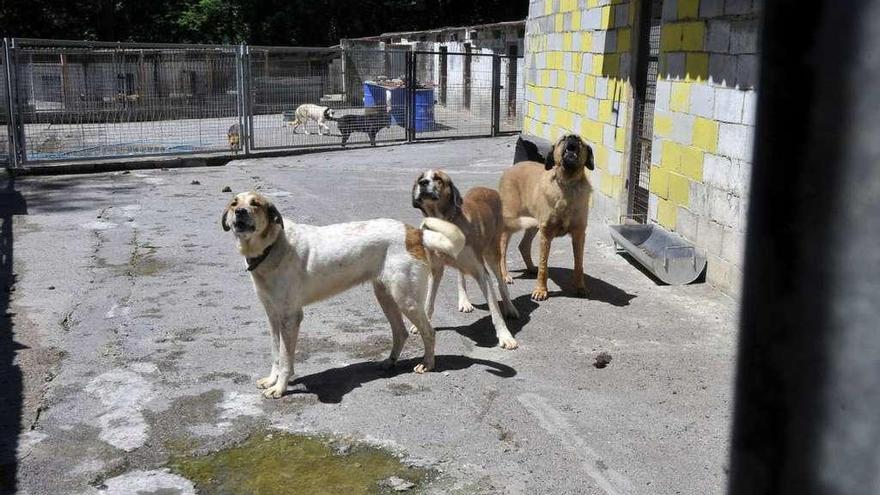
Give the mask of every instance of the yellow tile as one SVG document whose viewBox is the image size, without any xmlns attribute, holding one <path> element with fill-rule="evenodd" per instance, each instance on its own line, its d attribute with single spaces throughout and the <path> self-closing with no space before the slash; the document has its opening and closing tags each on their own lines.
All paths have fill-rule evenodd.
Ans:
<svg viewBox="0 0 880 495">
<path fill-rule="evenodd" d="M 693 80 L 704 81 L 708 81 L 709 65 L 709 53 L 687 53 L 686 58 L 686 67 L 687 79 Z"/>
<path fill-rule="evenodd" d="M 592 143 L 602 143 L 602 137 L 603 128 L 601 123 L 587 119 L 583 119 L 582 121 L 580 134 L 583 138 Z"/>
<path fill-rule="evenodd" d="M 629 28 L 625 28 L 617 31 L 617 51 L 625 53 L 631 51 L 631 42 L 632 30 Z"/>
<path fill-rule="evenodd" d="M 689 180 L 685 177 L 679 174 L 671 173 L 669 176 L 669 195 L 668 199 L 676 205 L 689 206 Z"/>
<path fill-rule="evenodd" d="M 660 137 L 667 137 L 671 136 L 673 124 L 672 119 L 669 115 L 661 114 L 655 114 L 653 126 L 653 131 L 655 136 Z"/>
<path fill-rule="evenodd" d="M 694 145 L 708 152 L 713 153 L 717 150 L 718 136 L 719 126 L 717 122 L 703 118 L 697 118 L 694 124 L 692 141 Z"/>
<path fill-rule="evenodd" d="M 685 147 L 681 147 L 681 164 L 680 169 L 682 174 L 691 179 L 697 182 L 702 182 L 703 178 L 703 164 L 704 152 L 698 148 L 691 146 L 687 146 Z"/>
<path fill-rule="evenodd" d="M 551 99 L 550 103 L 552 106 L 557 108 L 560 107 L 561 97 L 561 90 L 557 89 L 552 89 L 550 93 L 551 95 Z"/>
<path fill-rule="evenodd" d="M 607 30 L 612 26 L 614 21 L 612 7 L 608 6 L 603 6 L 601 9 L 601 20 L 600 27 Z"/>
<path fill-rule="evenodd" d="M 690 83 L 673 83 L 672 85 L 670 103 L 670 109 L 674 111 L 687 113 L 689 112 L 690 90 Z"/>
<path fill-rule="evenodd" d="M 569 12 L 574 10 L 577 6 L 577 0 L 561 0 L 560 10 L 563 12 Z"/>
<path fill-rule="evenodd" d="M 615 139 L 615 150 L 621 152 L 625 150 L 626 136 L 626 132 L 624 128 L 618 128 L 616 132 Z"/>
<path fill-rule="evenodd" d="M 704 49 L 705 25 L 703 22 L 690 22 L 681 24 L 682 36 L 681 49 L 685 51 L 700 51 Z"/>
<path fill-rule="evenodd" d="M 569 131 L 573 128 L 574 114 L 568 111 L 564 110 L 556 109 L 556 124 L 560 127 Z"/>
<path fill-rule="evenodd" d="M 563 31 L 564 27 L 564 15 L 560 13 L 559 13 L 555 15 L 555 32 L 559 33 Z"/>
<path fill-rule="evenodd" d="M 674 230 L 676 225 L 677 217 L 677 208 L 673 203 L 661 199 L 658 202 L 658 209 L 657 213 L 658 217 L 658 222 L 665 227 Z"/>
<path fill-rule="evenodd" d="M 677 10 L 677 14 L 679 19 L 690 19 L 698 17 L 699 4 L 699 0 L 678 0 Z"/>
<path fill-rule="evenodd" d="M 581 38 L 581 42 L 580 51 L 583 52 L 590 52 L 592 48 L 592 33 L 584 31 L 586 32 L 582 32 Z"/>
<path fill-rule="evenodd" d="M 652 167 L 650 168 L 649 181 L 649 191 L 662 198 L 669 198 L 669 173 L 664 167 Z"/>
<path fill-rule="evenodd" d="M 586 75 L 584 82 L 584 94 L 587 96 L 594 96 L 596 87 L 596 77 L 591 75 Z"/>
<path fill-rule="evenodd" d="M 594 155 L 594 159 L 596 166 L 602 170 L 608 171 L 608 152 L 607 148 L 603 145 L 598 144 L 594 144 L 593 146 Z M 600 136 L 601 134 L 601 124 L 600 126 Z M 597 142 L 601 142 L 601 138 Z"/>
<path fill-rule="evenodd" d="M 549 71 L 545 70 L 540 70 L 539 73 L 539 85 L 542 87 L 548 87 L 550 82 L 550 78 Z"/>
<path fill-rule="evenodd" d="M 575 92 L 571 92 L 569 95 L 569 100 L 572 111 L 579 115 L 584 115 L 586 112 L 586 102 L 587 100 L 585 95 Z"/>
<path fill-rule="evenodd" d="M 548 107 L 545 105 L 541 105 L 540 110 L 539 117 L 540 121 L 545 123 L 548 122 Z"/>
<path fill-rule="evenodd" d="M 676 51 L 680 51 L 682 48 L 682 31 L 681 24 L 672 23 L 668 24 L 663 24 L 661 32 L 661 51 L 665 52 Z"/>
<path fill-rule="evenodd" d="M 604 59 L 604 55 L 598 54 L 593 54 L 593 61 L 592 74 L 597 75 L 603 75 Z"/>
<path fill-rule="evenodd" d="M 611 54 L 604 55 L 604 62 L 602 72 L 604 75 L 615 76 L 620 76 L 619 71 L 620 54 L 616 53 Z"/>
<path fill-rule="evenodd" d="M 571 27 L 573 31 L 581 31 L 581 10 L 576 10 L 572 12 L 572 16 Z"/>
<path fill-rule="evenodd" d="M 604 123 L 608 123 L 612 122 L 612 100 L 601 100 L 599 103 L 599 120 Z"/>
<path fill-rule="evenodd" d="M 674 141 L 664 140 L 662 145 L 661 166 L 668 171 L 679 171 L 681 167 L 682 153 L 682 146 Z"/>
<path fill-rule="evenodd" d="M 578 53 L 574 53 L 572 57 L 572 72 L 576 73 L 580 73 L 581 72 L 582 64 L 582 58 L 580 54 Z"/>
<path fill-rule="evenodd" d="M 614 184 L 613 177 L 606 173 L 603 172 L 600 185 L 600 191 L 604 194 L 609 197 L 615 197 Z"/>
<path fill-rule="evenodd" d="M 544 15 L 549 15 L 553 13 L 554 9 L 554 1 L 552 0 L 545 0 L 545 4 Z"/>
</svg>

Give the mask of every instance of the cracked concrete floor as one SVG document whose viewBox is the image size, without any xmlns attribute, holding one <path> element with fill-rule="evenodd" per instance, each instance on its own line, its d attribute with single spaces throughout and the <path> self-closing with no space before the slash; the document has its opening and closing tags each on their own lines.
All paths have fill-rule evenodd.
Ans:
<svg viewBox="0 0 880 495">
<path fill-rule="evenodd" d="M 240 442 L 253 432 L 267 428 L 339 436 L 388 447 L 410 463 L 433 468 L 440 476 L 423 490 L 429 493 L 721 493 L 725 485 L 735 336 L 735 303 L 707 285 L 658 286 L 614 252 L 605 226 L 596 221 L 589 227 L 586 260 L 588 299 L 569 297 L 570 241 L 558 239 L 551 250 L 551 299 L 536 305 L 528 299 L 534 281 L 518 277 L 510 292 L 523 318 L 511 324 L 521 347 L 513 352 L 497 349 L 485 305 L 471 283 L 475 313 L 457 313 L 453 273 L 447 272 L 436 306 L 438 371 L 420 377 L 406 363 L 393 373 L 382 373 L 375 364 L 390 348 L 390 331 L 368 287 L 360 287 L 306 309 L 291 393 L 277 401 L 262 400 L 252 382 L 268 369 L 269 350 L 265 319 L 230 235 L 219 228 L 220 213 L 231 194 L 220 192 L 227 184 L 234 191 L 256 188 L 271 196 L 287 219 L 320 224 L 387 216 L 417 225 L 420 213 L 410 206 L 410 186 L 419 172 L 428 167 L 444 167 L 463 191 L 478 184 L 493 187 L 513 156 L 513 137 L 333 151 L 292 157 L 240 160 L 218 168 L 137 171 L 91 175 L 21 178 L 7 184 L 2 194 L 6 333 L 3 340 L 4 420 L 2 457 L 7 475 L 16 472 L 18 494 L 123 493 L 141 485 L 165 488 L 167 493 L 190 493 L 193 485 L 163 469 L 170 456 L 182 449 L 208 453 Z M 610 352 L 612 363 L 602 370 L 592 366 L 596 353 Z M 420 339 L 409 339 L 403 356 L 420 357 Z M 524 267 L 512 248 L 511 269 Z"/>
</svg>

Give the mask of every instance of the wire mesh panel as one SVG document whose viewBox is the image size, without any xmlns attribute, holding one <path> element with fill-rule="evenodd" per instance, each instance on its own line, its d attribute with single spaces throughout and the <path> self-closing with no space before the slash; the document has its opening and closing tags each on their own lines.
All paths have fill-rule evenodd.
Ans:
<svg viewBox="0 0 880 495">
<path fill-rule="evenodd" d="M 401 140 L 405 139 L 405 94 L 406 52 L 399 50 L 341 50 L 300 48 L 250 47 L 249 54 L 250 111 L 252 115 L 251 133 L 254 149 L 266 149 L 336 145 Z"/>
<path fill-rule="evenodd" d="M 9 156 L 9 142 L 11 130 L 10 126 L 7 87 L 7 63 L 5 55 L 5 46 L 0 47 L 0 123 L 4 126 L 0 130 L 0 163 L 8 164 Z"/>
<path fill-rule="evenodd" d="M 492 107 L 493 55 L 472 52 L 467 44 L 464 52 L 414 52 L 415 62 L 415 110 L 416 114 L 415 139 L 424 139 L 454 137 L 487 136 L 492 133 Z"/>
<path fill-rule="evenodd" d="M 659 64 L 662 0 L 652 0 L 652 2 L 644 4 L 640 29 L 638 68 L 638 76 L 636 82 L 636 94 L 634 132 L 631 154 L 629 185 L 629 212 L 636 221 L 646 222 L 649 205 L 650 166 L 652 155 L 653 124 L 656 96 L 656 88 Z"/>
<path fill-rule="evenodd" d="M 500 66 L 499 131 L 504 133 L 521 132 L 523 119 L 523 103 L 525 94 L 524 77 L 522 68 L 523 62 L 522 57 L 502 57 Z"/>
<path fill-rule="evenodd" d="M 230 150 L 230 132 L 239 121 L 236 67 L 237 61 L 236 46 L 158 45 L 17 40 L 14 50 L 18 98 L 18 114 L 24 126 L 24 148 L 28 162 L 137 155 L 221 151 Z"/>
</svg>

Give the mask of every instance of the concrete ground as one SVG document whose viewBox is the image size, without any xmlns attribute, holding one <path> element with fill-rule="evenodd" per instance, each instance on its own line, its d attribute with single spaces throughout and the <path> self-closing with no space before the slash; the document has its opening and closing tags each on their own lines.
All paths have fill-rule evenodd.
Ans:
<svg viewBox="0 0 880 495">
<path fill-rule="evenodd" d="M 439 477 L 424 490 L 429 493 L 704 494 L 724 492 L 726 477 L 735 334 L 735 304 L 708 285 L 660 286 L 614 252 L 605 226 L 595 221 L 588 230 L 586 261 L 588 298 L 570 296 L 571 250 L 569 239 L 556 239 L 551 252 L 551 299 L 538 304 L 528 299 L 534 282 L 519 275 L 510 291 L 522 318 L 509 323 L 521 347 L 513 352 L 497 348 L 485 304 L 471 283 L 475 313 L 457 313 L 453 272 L 447 270 L 433 319 L 438 332 L 436 373 L 411 374 L 412 360 L 387 374 L 375 365 L 390 349 L 390 330 L 367 285 L 306 309 L 291 392 L 281 400 L 262 399 L 253 382 L 268 370 L 269 346 L 266 321 L 231 235 L 220 228 L 220 214 L 233 191 L 257 189 L 272 197 L 288 220 L 320 224 L 387 216 L 418 225 L 421 214 L 410 206 L 410 190 L 417 173 L 428 167 L 444 167 L 462 190 L 478 185 L 495 187 L 502 170 L 511 164 L 514 137 L 332 151 L 294 157 L 235 161 L 224 167 L 18 179 L 2 192 L 3 337 L 0 343 L 3 388 L 1 454 L 8 489 L 28 494 L 111 493 L 114 479 L 168 490 L 160 493 L 187 493 L 187 482 L 161 470 L 181 444 L 207 451 L 229 446 L 264 428 L 333 435 L 387 446 L 409 462 L 435 469 Z M 403 355 L 413 360 L 421 355 L 421 339 L 410 338 Z M 604 370 L 593 366 L 595 356 L 604 350 L 614 358 Z M 512 248 L 511 269 L 524 267 Z M 10 473 L 17 472 L 17 487 L 10 487 Z"/>
</svg>

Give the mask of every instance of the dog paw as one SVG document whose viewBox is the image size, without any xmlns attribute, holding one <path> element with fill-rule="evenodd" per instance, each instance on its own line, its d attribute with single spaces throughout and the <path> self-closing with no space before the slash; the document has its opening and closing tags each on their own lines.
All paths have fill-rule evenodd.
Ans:
<svg viewBox="0 0 880 495">
<path fill-rule="evenodd" d="M 423 362 L 414 367 L 414 372 L 418 374 L 422 374 L 426 372 L 431 371 L 434 367 L 433 361 L 423 361 Z"/>
<path fill-rule="evenodd" d="M 532 291 L 531 299 L 534 301 L 545 301 L 548 297 L 548 292 L 546 288 L 537 288 Z"/>
<path fill-rule="evenodd" d="M 276 383 L 275 385 L 267 389 L 263 392 L 263 396 L 266 398 L 276 399 L 280 398 L 285 394 L 286 390 L 286 384 L 280 384 Z"/>
<path fill-rule="evenodd" d="M 508 284 L 512 284 L 514 283 L 513 279 L 511 275 L 508 274 L 503 277 L 505 283 Z"/>
<path fill-rule="evenodd" d="M 518 345 L 517 341 L 510 335 L 499 338 L 499 346 L 503 349 L 510 350 L 517 349 Z"/>
<path fill-rule="evenodd" d="M 256 381 L 256 385 L 258 389 L 266 389 L 275 385 L 278 376 L 270 375 L 260 379 Z"/>
<path fill-rule="evenodd" d="M 474 306 L 467 300 L 463 300 L 465 301 L 459 301 L 458 305 L 458 309 L 460 312 L 469 313 L 474 311 Z"/>
<path fill-rule="evenodd" d="M 415 335 L 419 334 L 419 330 L 415 325 L 411 325 L 409 331 L 410 329 L 410 334 Z"/>
</svg>

